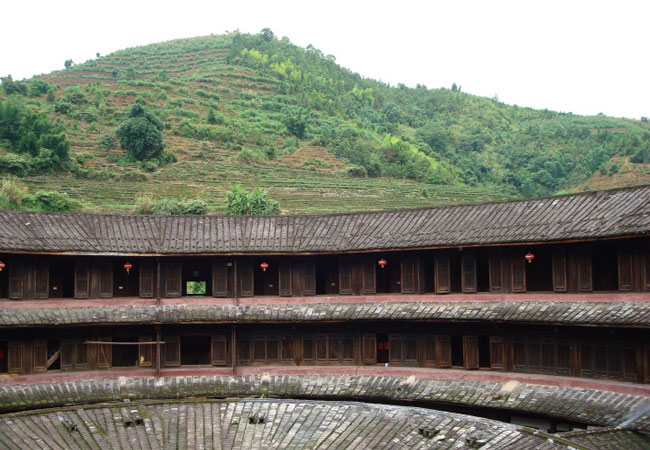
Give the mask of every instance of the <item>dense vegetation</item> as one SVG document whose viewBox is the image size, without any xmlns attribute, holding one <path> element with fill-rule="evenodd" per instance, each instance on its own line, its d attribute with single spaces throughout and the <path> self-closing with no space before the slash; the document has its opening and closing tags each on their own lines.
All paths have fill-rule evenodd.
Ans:
<svg viewBox="0 0 650 450">
<path fill-rule="evenodd" d="M 200 201 L 208 208 L 227 213 L 226 198 L 232 185 L 266 189 L 287 212 L 337 211 L 424 206 L 433 204 L 552 194 L 561 190 L 588 189 L 594 177 L 614 179 L 613 185 L 649 182 L 650 128 L 647 123 L 601 116 L 589 117 L 512 106 L 461 92 L 459 88 L 443 89 L 396 87 L 362 77 L 337 65 L 334 58 L 310 46 L 301 49 L 266 29 L 257 35 L 235 34 L 185 39 L 128 49 L 81 64 L 66 64 L 66 69 L 31 80 L 15 81 L 9 76 L 2 78 L 3 97 L 0 101 L 0 173 L 20 175 L 31 192 L 57 189 L 99 210 L 182 213 L 189 201 Z M 201 204 L 188 210 L 201 212 Z"/>
</svg>

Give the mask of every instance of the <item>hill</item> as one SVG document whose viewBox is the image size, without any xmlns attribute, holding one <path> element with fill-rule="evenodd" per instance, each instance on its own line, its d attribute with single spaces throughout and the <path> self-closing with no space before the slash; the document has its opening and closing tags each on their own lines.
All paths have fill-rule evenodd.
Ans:
<svg viewBox="0 0 650 450">
<path fill-rule="evenodd" d="M 512 106 L 461 92 L 460 88 L 442 89 L 395 87 L 362 77 L 337 65 L 334 58 L 312 47 L 300 48 L 264 29 L 260 35 L 233 34 L 185 39 L 128 49 L 23 82 L 3 79 L 4 103 L 16 101 L 53 122 L 62 121 L 70 146 L 68 163 L 43 164 L 39 148 L 33 149 L 32 165 L 21 172 L 22 182 L 32 190 L 58 190 L 86 203 L 88 209 L 120 212 L 132 210 L 139 197 L 203 199 L 217 212 L 231 184 L 267 188 L 285 211 L 297 213 L 403 208 L 524 196 L 531 197 L 591 187 L 588 179 L 596 174 L 613 179 L 613 186 L 649 182 L 650 128 L 647 123 L 601 116 L 587 117 Z M 164 123 L 164 148 L 176 155 L 178 161 L 161 166 L 128 160 L 113 134 L 137 99 Z M 8 140 L 0 141 L 0 156 L 19 151 Z M 7 173 L 14 169 L 0 161 L 0 169 Z M 620 167 L 633 167 L 634 171 L 618 171 Z"/>
</svg>

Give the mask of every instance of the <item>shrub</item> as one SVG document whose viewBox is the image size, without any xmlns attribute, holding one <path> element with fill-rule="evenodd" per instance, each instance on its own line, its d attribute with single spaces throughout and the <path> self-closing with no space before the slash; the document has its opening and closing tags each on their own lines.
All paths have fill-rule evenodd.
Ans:
<svg viewBox="0 0 650 450">
<path fill-rule="evenodd" d="M 205 215 L 207 212 L 207 205 L 205 201 L 201 200 L 190 200 L 185 203 L 183 209 L 183 215 Z"/>
<path fill-rule="evenodd" d="M 146 174 L 143 173 L 139 171 L 125 171 L 119 178 L 123 181 L 132 182 L 145 181 L 148 179 Z"/>
<path fill-rule="evenodd" d="M 184 210 L 184 206 L 182 202 L 178 200 L 168 198 L 164 198 L 154 203 L 153 208 L 153 213 L 157 215 L 182 215 Z"/>
<path fill-rule="evenodd" d="M 347 176 L 355 178 L 362 178 L 367 177 L 367 170 L 362 166 L 357 165 L 353 165 L 349 167 L 343 172 L 347 175 Z"/>
<path fill-rule="evenodd" d="M 113 133 L 108 133 L 103 135 L 99 138 L 97 142 L 96 147 L 103 150 L 109 150 L 115 148 L 117 144 L 117 139 Z"/>
<path fill-rule="evenodd" d="M 139 103 L 135 103 L 131 109 L 126 120 L 121 124 L 116 133 L 122 148 L 127 150 L 129 156 L 134 159 L 140 161 L 159 157 L 163 152 L 163 138 L 162 133 L 163 123 Z"/>
<path fill-rule="evenodd" d="M 39 191 L 34 194 L 26 194 L 24 197 L 24 204 L 31 209 L 35 209 L 44 211 L 61 212 L 72 212 L 76 210 L 80 207 L 80 202 L 70 198 L 67 194 L 54 191 Z"/>
<path fill-rule="evenodd" d="M 272 199 L 268 198 L 268 192 L 260 188 L 248 193 L 241 185 L 233 185 L 230 192 L 227 194 L 226 203 L 226 209 L 229 215 L 262 215 L 279 214 L 280 210 L 278 202 Z"/>
<path fill-rule="evenodd" d="M 13 207 L 17 207 L 21 205 L 23 201 L 24 197 L 27 192 L 27 188 L 15 180 L 10 178 L 4 178 L 2 181 L 2 185 L 0 189 L 0 196 L 9 206 Z"/>
</svg>

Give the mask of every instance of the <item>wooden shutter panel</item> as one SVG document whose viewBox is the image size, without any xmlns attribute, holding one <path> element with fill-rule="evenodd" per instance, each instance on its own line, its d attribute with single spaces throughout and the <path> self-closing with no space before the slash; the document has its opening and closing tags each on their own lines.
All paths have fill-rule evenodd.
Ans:
<svg viewBox="0 0 650 450">
<path fill-rule="evenodd" d="M 554 291 L 559 292 L 566 292 L 567 290 L 566 258 L 564 250 L 558 250 L 553 251 L 552 262 L 552 267 L 553 285 Z"/>
<path fill-rule="evenodd" d="M 307 296 L 311 296 L 316 295 L 316 281 L 315 266 L 314 262 L 309 261 L 302 264 L 303 286 L 303 295 Z"/>
<path fill-rule="evenodd" d="M 139 296 L 145 298 L 152 298 L 154 295 L 154 265 L 150 262 L 142 262 L 139 266 Z"/>
<path fill-rule="evenodd" d="M 465 369 L 478 369 L 479 367 L 478 336 L 463 336 L 463 359 Z"/>
<path fill-rule="evenodd" d="M 43 340 L 35 340 L 32 347 L 33 357 L 33 370 L 36 372 L 46 371 L 47 367 L 47 341 Z"/>
<path fill-rule="evenodd" d="M 138 355 L 139 367 L 151 367 L 153 364 L 153 344 L 150 343 L 152 340 L 151 336 L 139 336 L 139 342 L 150 342 L 148 343 L 142 343 L 138 345 L 139 357 Z"/>
<path fill-rule="evenodd" d="M 431 336 L 426 336 L 424 340 L 424 361 L 426 366 L 434 366 L 436 358 L 435 357 L 435 337 Z"/>
<path fill-rule="evenodd" d="M 451 341 L 449 335 L 436 335 L 436 352 L 437 362 L 436 366 L 440 368 L 444 368 L 451 367 Z"/>
<path fill-rule="evenodd" d="M 354 342 L 353 338 L 348 336 L 344 336 L 342 340 L 342 346 L 343 348 L 342 353 L 342 357 L 344 361 L 354 361 Z"/>
<path fill-rule="evenodd" d="M 525 292 L 526 290 L 525 264 L 527 264 L 524 258 L 513 252 L 511 263 L 512 271 L 511 282 L 512 292 Z"/>
<path fill-rule="evenodd" d="M 97 368 L 110 368 L 112 365 L 112 346 L 110 343 L 113 339 L 110 337 L 100 337 L 99 340 L 103 342 L 108 342 L 105 344 L 100 344 L 96 346 L 97 356 Z"/>
<path fill-rule="evenodd" d="M 8 342 L 8 373 L 18 373 L 22 372 L 23 368 L 22 359 L 23 355 L 22 348 L 22 342 L 14 340 Z"/>
<path fill-rule="evenodd" d="M 88 356 L 89 346 L 82 341 L 75 341 L 75 369 L 84 369 L 88 367 Z"/>
<path fill-rule="evenodd" d="M 228 270 L 227 263 L 222 260 L 213 261 L 212 268 L 212 293 L 213 297 L 228 297 Z"/>
<path fill-rule="evenodd" d="M 23 262 L 19 261 L 13 261 L 9 267 L 9 299 L 24 299 L 24 283 L 25 285 L 24 276 L 24 266 Z"/>
<path fill-rule="evenodd" d="M 225 336 L 220 335 L 218 336 L 211 336 L 211 364 L 219 366 L 227 366 L 227 340 Z"/>
<path fill-rule="evenodd" d="M 373 260 L 365 260 L 363 263 L 363 294 L 376 294 L 376 275 L 375 264 Z"/>
<path fill-rule="evenodd" d="M 61 343 L 61 357 L 60 366 L 62 370 L 69 370 L 74 368 L 75 361 L 76 359 L 75 355 L 76 347 L 75 342 L 71 340 L 63 340 Z"/>
<path fill-rule="evenodd" d="M 112 264 L 108 263 L 102 263 L 99 268 L 99 298 L 109 298 L 113 296 L 113 269 Z"/>
<path fill-rule="evenodd" d="M 401 258 L 401 292 L 405 294 L 415 293 L 415 258 L 410 255 L 406 255 Z"/>
<path fill-rule="evenodd" d="M 89 298 L 89 266 L 87 262 L 83 261 L 78 261 L 75 266 L 75 298 Z"/>
<path fill-rule="evenodd" d="M 649 253 L 644 256 L 643 260 L 644 264 L 644 286 L 645 290 L 650 290 L 650 253 Z M 650 368 L 648 369 L 650 372 Z M 649 365 L 650 366 L 650 362 Z"/>
<path fill-rule="evenodd" d="M 578 256 L 578 286 L 580 291 L 590 291 L 593 289 L 592 284 L 592 267 L 591 254 L 587 251 L 582 251 Z"/>
<path fill-rule="evenodd" d="M 238 267 L 239 271 L 240 285 L 240 296 L 245 297 L 250 297 L 254 295 L 254 279 L 253 262 L 249 260 L 244 260 L 239 262 Z"/>
<path fill-rule="evenodd" d="M 468 293 L 473 293 L 477 291 L 476 256 L 473 254 L 463 254 L 461 259 L 462 277 L 462 291 Z"/>
<path fill-rule="evenodd" d="M 279 263 L 279 296 L 292 296 L 292 265 L 290 261 L 284 261 Z"/>
<path fill-rule="evenodd" d="M 504 348 L 503 337 L 499 336 L 489 336 L 490 361 L 490 365 L 492 369 L 504 370 L 505 368 Z"/>
<path fill-rule="evenodd" d="M 36 264 L 34 268 L 34 298 L 39 299 L 44 299 L 48 298 L 49 294 L 49 264 L 46 262 L 42 262 Z"/>
<path fill-rule="evenodd" d="M 164 352 L 164 356 L 165 366 L 180 366 L 180 341 L 178 337 L 169 337 L 165 339 Z"/>
<path fill-rule="evenodd" d="M 286 362 L 293 362 L 294 357 L 293 356 L 294 339 L 290 336 L 287 336 L 282 339 L 281 344 L 281 355 L 280 360 Z"/>
<path fill-rule="evenodd" d="M 364 364 L 372 364 L 376 363 L 377 359 L 377 354 L 376 335 L 368 333 L 362 335 L 362 360 Z"/>
<path fill-rule="evenodd" d="M 314 342 L 312 338 L 310 337 L 303 337 L 303 360 L 306 361 L 313 361 L 314 357 Z"/>
<path fill-rule="evenodd" d="M 389 362 L 394 363 L 402 363 L 402 340 L 401 335 L 397 334 L 390 334 L 389 337 Z"/>
<path fill-rule="evenodd" d="M 489 258 L 489 273 L 490 291 L 495 291 L 499 292 L 503 290 L 503 281 L 502 258 L 502 254 L 492 254 Z"/>
<path fill-rule="evenodd" d="M 182 268 L 180 263 L 172 262 L 174 263 L 166 263 L 166 270 L 165 279 L 166 277 L 165 287 L 166 297 L 182 297 Z"/>
<path fill-rule="evenodd" d="M 338 263 L 339 271 L 339 294 L 352 294 L 352 267 L 350 261 L 346 259 L 339 259 L 339 265 Z"/>
<path fill-rule="evenodd" d="M 449 293 L 450 291 L 450 265 L 449 256 L 446 252 L 435 256 L 434 263 L 435 287 L 436 293 L 440 294 Z"/>
<path fill-rule="evenodd" d="M 618 270 L 619 286 L 619 290 L 628 291 L 633 289 L 633 255 L 628 252 L 618 252 Z"/>
</svg>

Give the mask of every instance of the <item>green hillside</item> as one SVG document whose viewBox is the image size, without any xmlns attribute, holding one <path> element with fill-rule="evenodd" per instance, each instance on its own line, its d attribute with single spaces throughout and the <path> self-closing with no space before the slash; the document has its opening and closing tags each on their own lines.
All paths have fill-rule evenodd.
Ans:
<svg viewBox="0 0 650 450">
<path fill-rule="evenodd" d="M 0 102 L 0 173 L 18 175 L 31 192 L 54 189 L 82 201 L 88 210 L 116 212 L 132 211 L 139 197 L 204 199 L 213 211 L 219 211 L 231 184 L 266 188 L 286 212 L 299 213 L 404 208 L 548 194 L 590 188 L 591 177 L 611 177 L 615 186 L 650 182 L 650 127 L 648 123 L 600 116 L 587 117 L 506 105 L 494 100 L 466 94 L 457 89 L 437 89 L 396 87 L 364 78 L 337 65 L 334 58 L 311 47 L 302 49 L 264 29 L 260 35 L 233 34 L 185 39 L 128 49 L 21 83 L 4 77 Z M 140 102 L 163 123 L 165 151 L 176 154 L 177 161 L 165 164 L 129 160 L 114 135 L 136 101 Z M 62 150 L 54 152 L 49 143 L 62 129 L 70 143 L 67 160 Z M 6 130 L 22 129 L 26 138 L 2 135 L 3 123 Z M 38 121 L 52 125 L 36 127 L 24 125 Z M 14 126 L 7 125 L 21 114 L 24 118 Z M 635 169 L 620 173 L 622 166 Z"/>
</svg>

